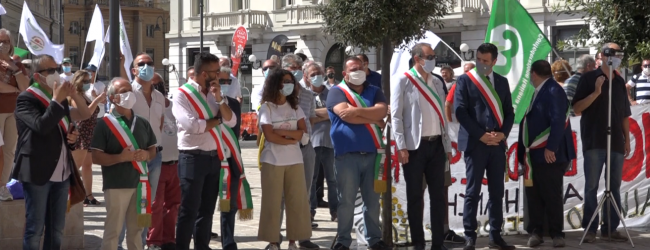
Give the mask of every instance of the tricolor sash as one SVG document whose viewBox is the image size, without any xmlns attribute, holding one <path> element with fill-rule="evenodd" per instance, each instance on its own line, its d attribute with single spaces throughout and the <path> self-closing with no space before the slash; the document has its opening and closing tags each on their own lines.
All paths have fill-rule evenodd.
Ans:
<svg viewBox="0 0 650 250">
<path fill-rule="evenodd" d="M 375 192 L 380 193 L 387 191 L 387 179 L 386 172 L 384 164 L 385 160 L 385 151 L 384 147 L 385 145 L 382 139 L 382 133 L 381 129 L 378 125 L 374 124 L 365 124 L 365 125 L 372 137 L 375 145 L 377 149 L 377 155 L 375 160 L 374 187 Z M 343 81 L 336 86 L 339 86 L 346 96 L 351 105 L 355 107 L 368 107 L 364 100 L 359 96 L 359 94 L 351 90 L 345 81 Z"/>
<path fill-rule="evenodd" d="M 148 170 L 146 161 L 136 162 L 138 161 L 131 161 L 132 165 L 138 172 L 140 174 L 136 197 L 137 221 L 138 226 L 143 227 L 151 227 L 151 187 L 148 178 Z M 130 129 L 124 121 L 122 117 L 116 117 L 111 114 L 107 114 L 102 118 L 112 132 L 116 137 L 122 147 L 125 148 L 130 147 L 132 151 L 140 149 L 138 144 L 133 135 L 133 130 L 136 124 L 137 116 L 133 116 L 133 121 Z"/>
<path fill-rule="evenodd" d="M 52 96 L 48 92 L 44 90 L 42 86 L 35 82 L 26 90 L 31 93 L 44 104 L 46 108 L 49 107 Z M 59 123 L 60 126 L 63 131 L 64 136 L 66 135 L 69 130 L 70 124 L 69 118 L 66 116 L 65 115 Z"/>
<path fill-rule="evenodd" d="M 528 125 L 526 117 L 527 113 L 524 117 L 524 122 L 523 126 L 524 132 L 523 139 L 523 143 L 525 147 L 524 164 L 524 187 L 533 187 L 532 172 L 532 164 L 530 154 L 530 149 L 540 149 L 546 147 L 551 128 L 549 127 L 536 136 L 532 142 L 530 142 L 530 137 L 528 131 Z M 565 130 L 568 125 L 569 121 L 571 106 L 569 105 L 566 112 L 565 117 L 566 115 L 565 124 Z"/>
<path fill-rule="evenodd" d="M 225 144 L 229 149 L 232 157 L 240 171 L 240 177 L 238 183 L 237 203 L 237 207 L 239 211 L 239 220 L 249 220 L 253 218 L 253 205 L 250 187 L 245 175 L 242 156 L 240 150 L 240 146 L 236 136 L 232 129 L 225 125 L 221 124 L 222 137 Z M 226 177 L 222 175 L 222 182 L 230 183 L 230 174 Z M 229 211 L 230 207 L 229 205 L 226 211 L 224 207 L 220 208 L 225 212 Z M 229 189 L 231 187 L 229 183 L 227 187 L 220 186 L 220 187 Z M 221 190 L 219 194 L 223 194 Z M 221 204 L 224 204 L 222 199 Z"/>
<path fill-rule="evenodd" d="M 200 119 L 206 120 L 211 119 L 215 117 L 212 112 L 205 98 L 191 85 L 191 84 L 187 83 L 182 86 L 179 89 L 188 99 L 193 107 L 197 112 Z M 225 161 L 225 150 L 221 136 L 222 134 L 220 126 L 214 126 L 209 132 L 211 136 L 214 140 L 216 144 L 217 149 L 216 150 L 221 161 Z"/>
<path fill-rule="evenodd" d="M 445 131 L 446 124 L 442 112 L 444 106 L 442 100 L 438 94 L 430 87 L 426 83 L 417 73 L 415 69 L 411 68 L 409 71 L 405 72 L 406 77 L 409 79 L 418 90 L 425 98 L 425 99 L 433 108 L 438 117 L 442 129 L 440 130 Z"/>
<path fill-rule="evenodd" d="M 467 75 L 479 90 L 484 99 L 490 108 L 491 112 L 495 118 L 500 128 L 502 127 L 504 118 L 502 103 L 496 91 L 493 86 L 485 76 L 479 74 L 476 70 L 477 69 L 473 69 L 467 73 Z"/>
</svg>

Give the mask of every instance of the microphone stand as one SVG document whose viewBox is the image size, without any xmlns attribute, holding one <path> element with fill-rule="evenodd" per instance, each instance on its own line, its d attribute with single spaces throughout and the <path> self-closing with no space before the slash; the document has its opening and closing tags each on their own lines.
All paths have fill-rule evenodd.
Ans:
<svg viewBox="0 0 650 250">
<path fill-rule="evenodd" d="M 603 196 L 599 202 L 598 206 L 594 212 L 584 232 L 579 245 L 583 245 L 582 244 L 591 225 L 594 221 L 599 212 L 603 209 L 603 204 L 607 202 L 607 210 L 603 212 L 603 216 L 607 216 L 608 222 L 607 226 L 611 226 L 610 212 L 610 207 L 613 207 L 624 228 L 628 238 L 633 248 L 635 247 L 624 220 L 622 214 L 615 201 L 610 189 L 611 181 L 611 133 L 612 111 L 612 83 L 614 76 L 612 64 L 613 55 L 608 57 L 608 61 L 607 63 L 609 70 L 608 108 L 607 133 L 606 170 L 606 189 Z M 609 233 L 609 239 L 611 242 L 611 233 L 617 229 L 608 229 Z"/>
</svg>

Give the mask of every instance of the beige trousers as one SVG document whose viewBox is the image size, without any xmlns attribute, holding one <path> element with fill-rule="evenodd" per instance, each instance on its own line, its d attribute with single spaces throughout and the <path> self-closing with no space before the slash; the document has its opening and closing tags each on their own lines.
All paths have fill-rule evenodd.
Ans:
<svg viewBox="0 0 650 250">
<path fill-rule="evenodd" d="M 136 193 L 136 189 L 108 189 L 104 191 L 105 202 L 107 213 L 105 223 L 104 233 L 101 248 L 103 250 L 116 250 L 118 246 L 118 237 L 123 227 L 124 222 L 126 221 L 126 235 L 127 249 L 132 250 L 143 250 L 142 235 L 143 228 L 137 226 Z"/>
<path fill-rule="evenodd" d="M 262 163 L 261 175 L 262 197 L 262 203 L 260 211 L 260 218 L 258 234 L 258 240 L 269 242 L 279 242 L 281 227 L 281 211 L 282 197 L 284 192 L 286 211 L 286 223 L 287 239 L 292 240 L 300 240 L 309 239 L 312 234 L 310 214 L 310 208 L 307 193 L 305 187 L 304 168 L 303 164 L 298 164 L 286 166 L 277 166 L 266 163 Z"/>
<path fill-rule="evenodd" d="M 4 157 L 3 161 L 4 165 L 0 172 L 0 185 L 4 185 L 10 180 L 10 176 L 13 166 L 14 156 L 16 145 L 18 138 L 18 131 L 17 131 L 15 115 L 12 113 L 0 113 L 0 134 L 2 134 L 4 145 L 2 146 L 3 156 Z"/>
</svg>

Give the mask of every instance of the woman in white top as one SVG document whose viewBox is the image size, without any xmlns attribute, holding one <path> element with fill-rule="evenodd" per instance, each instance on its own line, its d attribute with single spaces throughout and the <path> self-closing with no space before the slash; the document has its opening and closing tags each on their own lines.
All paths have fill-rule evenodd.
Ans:
<svg viewBox="0 0 650 250">
<path fill-rule="evenodd" d="M 305 188 L 304 169 L 302 154 L 298 143 L 306 136 L 306 126 L 304 113 L 298 106 L 298 93 L 295 89 L 295 80 L 291 72 L 284 70 L 275 70 L 269 74 L 266 80 L 262 98 L 262 104 L 259 111 L 259 121 L 265 137 L 265 143 L 260 158 L 261 164 L 262 206 L 260 214 L 260 225 L 257 239 L 270 242 L 271 250 L 279 249 L 281 221 L 281 204 L 284 193 L 287 218 L 287 235 L 290 250 L 298 249 L 294 241 L 307 239 L 311 237 L 310 209 Z"/>
</svg>

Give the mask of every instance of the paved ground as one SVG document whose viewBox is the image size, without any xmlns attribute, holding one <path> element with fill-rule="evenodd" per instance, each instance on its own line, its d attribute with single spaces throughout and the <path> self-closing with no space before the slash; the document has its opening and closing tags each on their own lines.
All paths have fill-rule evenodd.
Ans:
<svg viewBox="0 0 650 250">
<path fill-rule="evenodd" d="M 239 249 L 263 249 L 267 244 L 257 240 L 257 235 L 261 192 L 260 185 L 260 176 L 256 166 L 257 150 L 253 148 L 254 141 L 242 143 L 243 153 L 247 176 L 251 185 L 255 210 L 254 220 L 243 222 L 237 220 L 236 231 L 236 238 Z M 106 213 L 105 206 L 93 206 L 85 208 L 85 249 L 100 249 L 103 233 L 103 227 Z M 329 220 L 329 212 L 325 209 L 319 209 L 316 216 L 319 227 L 313 231 L 312 241 L 325 249 L 329 249 L 336 233 L 336 223 Z M 581 236 L 581 232 L 568 232 L 567 237 L 567 249 L 633 249 L 628 243 L 608 243 L 600 240 L 597 244 L 586 244 L 582 246 L 577 245 Z M 650 249 L 650 232 L 635 231 L 631 232 L 637 249 Z M 102 183 L 100 169 L 96 166 L 94 174 L 93 190 L 97 199 L 103 203 L 104 199 L 101 189 Z M 528 249 L 524 246 L 528 238 L 523 235 L 505 237 L 506 241 L 516 245 L 520 249 Z M 487 249 L 487 238 L 480 238 L 478 242 L 479 249 Z M 215 216 L 213 230 L 219 233 L 219 219 Z M 212 249 L 221 249 L 221 244 L 217 241 L 213 241 L 211 245 Z M 535 249 L 552 249 L 547 242 L 541 247 Z M 463 249 L 458 245 L 446 245 L 450 249 Z M 285 250 L 288 243 L 283 243 Z M 365 249 L 364 246 L 358 249 Z"/>
</svg>

